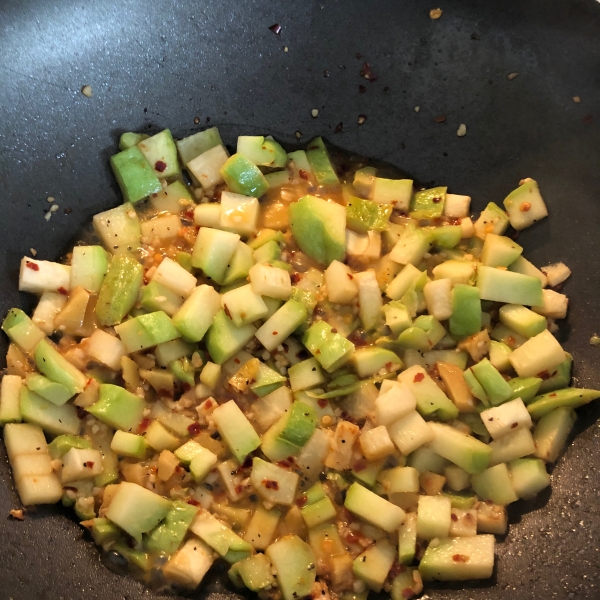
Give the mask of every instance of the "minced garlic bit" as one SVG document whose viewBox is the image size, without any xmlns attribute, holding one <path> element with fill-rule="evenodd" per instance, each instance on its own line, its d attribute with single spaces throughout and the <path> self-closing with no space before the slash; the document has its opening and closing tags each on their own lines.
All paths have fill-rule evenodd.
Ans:
<svg viewBox="0 0 600 600">
<path fill-rule="evenodd" d="M 52 214 L 49 210 L 46 214 L 45 212 L 44 219 L 47 221 L 49 221 L 52 215 Z"/>
<path fill-rule="evenodd" d="M 467 129 L 466 124 L 463 123 L 462 125 L 461 123 L 457 131 L 457 136 L 459 137 L 463 137 L 466 135 L 467 131 Z"/>
<path fill-rule="evenodd" d="M 515 79 L 518 75 L 520 73 L 516 72 L 512 72 L 507 75 L 507 78 L 509 81 Z"/>
<path fill-rule="evenodd" d="M 440 18 L 442 16 L 442 12 L 443 12 L 441 8 L 430 9 L 429 15 L 432 20 L 436 20 Z"/>
<path fill-rule="evenodd" d="M 51 196 L 48 196 L 47 198 L 47 202 L 50 203 L 54 202 L 55 198 Z"/>
<path fill-rule="evenodd" d="M 23 521 L 25 517 L 24 518 L 24 513 L 23 509 L 11 509 L 9 515 L 15 519 Z"/>
<path fill-rule="evenodd" d="M 37 254 L 37 250 L 34 248 L 30 248 L 29 251 L 30 249 L 30 253 L 34 258 Z"/>
<path fill-rule="evenodd" d="M 289 50 L 287 46 L 284 46 L 283 49 L 283 50 L 286 54 Z"/>
<path fill-rule="evenodd" d="M 50 210 L 51 213 L 57 212 L 59 209 L 59 205 L 55 204 L 51 206 L 49 210 Z"/>
<path fill-rule="evenodd" d="M 195 368 L 199 368 L 203 365 L 203 361 L 201 356 L 199 352 L 194 352 L 192 355 L 191 360 L 192 366 Z"/>
<path fill-rule="evenodd" d="M 83 95 L 89 98 L 93 97 L 92 96 L 92 88 L 90 85 L 86 85 L 82 87 L 81 92 Z"/>
<path fill-rule="evenodd" d="M 300 131 L 296 131 L 295 134 L 296 138 L 299 139 L 302 137 L 302 133 Z"/>
<path fill-rule="evenodd" d="M 600 336 L 599 336 L 595 334 L 590 338 L 589 344 L 593 346 L 600 346 Z"/>
<path fill-rule="evenodd" d="M 581 100 L 579 96 L 575 96 L 574 95 L 573 100 L 576 103 L 580 103 L 581 101 Z"/>
<path fill-rule="evenodd" d="M 414 111 L 418 113 L 420 110 L 420 106 L 415 106 L 414 109 Z"/>
<path fill-rule="evenodd" d="M 357 121 L 358 125 L 362 125 L 366 120 L 366 115 L 359 115 Z"/>
<path fill-rule="evenodd" d="M 319 110 L 315 108 L 311 110 L 311 115 L 313 118 L 317 118 L 319 114 Z"/>
</svg>

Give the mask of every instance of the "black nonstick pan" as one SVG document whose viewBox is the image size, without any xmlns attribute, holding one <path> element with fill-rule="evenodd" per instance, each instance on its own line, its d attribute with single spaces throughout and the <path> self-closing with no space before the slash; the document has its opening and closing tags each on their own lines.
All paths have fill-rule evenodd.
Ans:
<svg viewBox="0 0 600 600">
<path fill-rule="evenodd" d="M 452 192 L 471 194 L 476 212 L 490 201 L 499 201 L 527 175 L 538 180 L 552 216 L 520 236 L 531 260 L 540 265 L 563 260 L 574 272 L 564 289 L 571 299 L 569 320 L 559 333 L 566 349 L 575 355 L 575 384 L 584 387 L 600 387 L 600 348 L 589 345 L 591 335 L 600 331 L 600 4 L 592 0 L 527 0 L 496 2 L 469 0 L 285 0 L 114 1 L 4 0 L 0 3 L 0 313 L 15 305 L 31 308 L 31 299 L 17 292 L 18 260 L 33 247 L 39 258 L 56 259 L 68 249 L 93 214 L 121 202 L 107 162 L 123 130 L 155 132 L 168 126 L 178 138 L 215 124 L 230 145 L 241 132 L 270 133 L 286 145 L 303 144 L 318 134 L 347 151 L 391 162 L 422 182 L 447 184 Z M 552 488 L 534 502 L 512 505 L 510 533 L 497 546 L 497 566 L 491 582 L 433 587 L 425 592 L 430 599 L 594 599 L 600 597 L 600 503 L 600 404 L 580 410 L 576 438 L 552 471 Z M 81 528 L 57 506 L 30 511 L 23 522 L 9 518 L 10 509 L 20 507 L 2 445 L 0 449 L 0 600 L 117 599 L 160 598 L 138 583 L 107 570 Z M 219 582 L 218 572 L 194 596 L 200 598 L 212 593 L 231 595 Z M 48 195 L 60 209 L 45 221 Z M 432 21 L 428 12 L 440 6 L 442 18 Z M 456 136 L 460 123 L 468 127 L 465 137 Z M 80 93 L 84 85 L 92 86 L 92 98 Z M 6 352 L 6 339 L 1 338 L 0 356 Z M 279 35 L 269 27 L 280 23 Z"/>
</svg>

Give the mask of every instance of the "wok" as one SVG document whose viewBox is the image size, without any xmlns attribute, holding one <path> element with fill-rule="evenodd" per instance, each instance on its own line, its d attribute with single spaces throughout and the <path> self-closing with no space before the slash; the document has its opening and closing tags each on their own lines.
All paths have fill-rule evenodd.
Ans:
<svg viewBox="0 0 600 600">
<path fill-rule="evenodd" d="M 33 299 L 17 293 L 18 259 L 34 247 L 39 258 L 56 259 L 68 249 L 93 214 L 121 202 L 107 162 L 123 130 L 154 132 L 169 126 L 178 138 L 214 124 L 231 145 L 240 132 L 271 133 L 289 146 L 320 134 L 348 151 L 392 162 L 422 182 L 447 184 L 453 192 L 471 194 L 475 211 L 503 198 L 525 176 L 538 179 L 552 216 L 520 236 L 530 259 L 540 266 L 561 259 L 574 270 L 565 289 L 571 299 L 570 314 L 560 333 L 566 349 L 575 355 L 575 384 L 588 387 L 600 387 L 600 349 L 589 346 L 590 335 L 599 333 L 600 253 L 600 6 L 592 0 L 526 0 L 494 3 L 465 0 L 442 1 L 443 17 L 434 21 L 428 17 L 438 0 L 336 0 L 275 2 L 251 0 L 69 2 L 65 0 L 4 0 L 0 7 L 0 108 L 2 232 L 0 238 L 0 313 L 15 305 L 31 308 Z M 576 438 L 553 470 L 552 488 L 535 501 L 510 507 L 510 533 L 497 547 L 497 566 L 492 581 L 429 588 L 431 599 L 598 598 L 600 516 L 597 500 L 600 481 L 600 404 L 580 410 Z M 9 510 L 19 506 L 2 446 L 0 454 L 0 599 L 134 599 L 152 597 L 142 585 L 107 570 L 81 528 L 58 507 L 38 508 L 20 522 L 8 518 Z M 206 583 L 195 597 L 222 591 L 217 576 Z M 60 207 L 48 222 L 43 218 L 51 195 Z M 377 81 L 360 77 L 367 61 Z M 92 85 L 92 99 L 79 93 L 86 84 Z M 460 123 L 467 124 L 466 137 L 455 135 Z M 268 28 L 277 22 L 283 26 L 279 36 Z M 2 337 L 0 354 L 7 349 Z"/>
</svg>

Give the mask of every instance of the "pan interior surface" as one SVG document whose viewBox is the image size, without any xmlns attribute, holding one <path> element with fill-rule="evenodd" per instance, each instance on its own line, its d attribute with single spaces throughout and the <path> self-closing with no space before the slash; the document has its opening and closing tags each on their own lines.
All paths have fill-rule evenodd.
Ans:
<svg viewBox="0 0 600 600">
<path fill-rule="evenodd" d="M 215 124 L 229 146 L 240 133 L 271 134 L 289 147 L 320 135 L 351 153 L 387 161 L 427 184 L 446 184 L 452 192 L 472 195 L 474 211 L 500 200 L 526 176 L 538 180 L 551 216 L 519 238 L 535 265 L 564 261 L 574 272 L 564 291 L 570 298 L 570 314 L 558 337 L 575 357 L 574 384 L 580 387 L 600 387 L 599 350 L 588 345 L 591 334 L 600 333 L 599 204 L 600 6 L 593 0 L 527 0 L 509 5 L 460 0 L 444 7 L 440 20 L 428 17 L 434 5 L 421 0 L 362 2 L 358 0 L 272 3 L 255 0 L 189 3 L 114 1 L 80 3 L 6 0 L 0 8 L 3 31 L 0 41 L 0 138 L 3 152 L 0 168 L 4 228 L 0 239 L 1 313 L 14 305 L 32 309 L 31 300 L 17 293 L 18 261 L 34 247 L 38 258 L 57 259 L 68 250 L 92 215 L 121 202 L 107 162 L 124 130 L 155 132 L 168 126 L 178 138 Z M 580 409 L 576 438 L 554 468 L 552 488 L 534 502 L 521 502 L 511 511 L 509 535 L 497 545 L 496 572 L 489 582 L 434 587 L 426 592 L 430 599 L 592 598 L 597 598 L 599 520 L 596 506 L 600 475 L 596 467 L 600 447 L 598 406 Z M 23 523 L 7 517 L 19 505 L 2 445 L 0 456 L 0 535 L 4 545 L 0 560 L 2 598 L 57 600 L 61 598 L 169 598 L 103 567 L 96 549 L 77 524 L 56 507 L 28 511 Z M 192 597 L 233 598 L 216 572 Z M 50 196 L 60 208 L 48 222 L 44 217 Z M 91 98 L 80 93 L 86 84 L 92 86 Z M 278 35 L 268 29 L 277 22 L 283 27 Z M 467 135 L 457 136 L 459 125 L 466 124 Z M 5 337 L 0 340 L 0 356 L 6 353 Z"/>
</svg>

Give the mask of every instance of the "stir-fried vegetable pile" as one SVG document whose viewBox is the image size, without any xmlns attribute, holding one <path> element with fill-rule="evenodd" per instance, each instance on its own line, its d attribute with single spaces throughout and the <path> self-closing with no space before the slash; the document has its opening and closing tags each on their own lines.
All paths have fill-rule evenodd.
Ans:
<svg viewBox="0 0 600 600">
<path fill-rule="evenodd" d="M 93 217 L 100 245 L 76 245 L 63 264 L 23 257 L 18 289 L 41 296 L 32 317 L 11 308 L 1 327 L 11 340 L 0 395 L 0 418 L 18 492 L 24 505 L 60 502 L 72 508 L 102 550 L 121 555 L 145 580 L 196 588 L 216 559 L 227 561 L 232 584 L 258 592 L 262 598 L 365 598 L 369 591 L 389 591 L 394 600 L 418 596 L 425 580 L 465 580 L 492 576 L 495 535 L 507 532 L 506 505 L 533 496 L 551 483 L 545 465 L 557 461 L 576 419 L 574 409 L 600 396 L 600 392 L 569 387 L 572 358 L 554 337 L 555 320 L 566 318 L 568 298 L 554 289 L 571 274 L 564 264 L 539 269 L 522 256 L 523 248 L 505 234 L 509 225 L 520 231 L 548 214 L 536 182 L 526 178 L 504 201 L 504 209 L 491 202 L 473 222 L 469 197 L 447 193 L 446 187 L 415 190 L 412 180 L 379 178 L 376 169 L 366 165 L 341 173 L 319 137 L 304 150 L 287 153 L 271 137 L 241 136 L 231 157 L 215 127 L 175 142 L 167 129 L 154 136 L 125 133 L 111 164 L 126 203 Z"/>
</svg>

